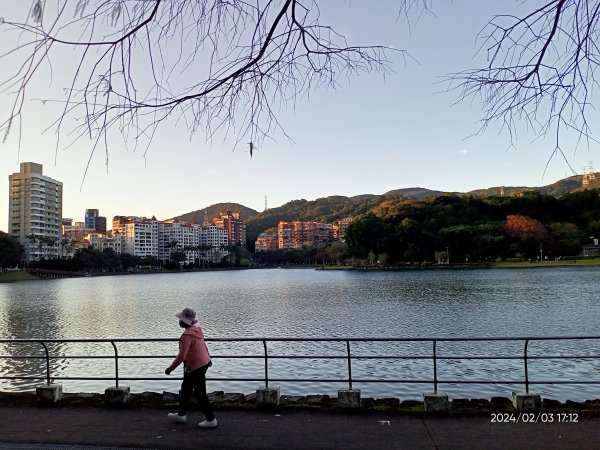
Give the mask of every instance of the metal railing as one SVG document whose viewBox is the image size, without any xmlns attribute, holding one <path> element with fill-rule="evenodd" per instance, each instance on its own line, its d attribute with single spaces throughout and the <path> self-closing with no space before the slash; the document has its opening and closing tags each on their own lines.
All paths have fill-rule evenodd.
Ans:
<svg viewBox="0 0 600 450">
<path fill-rule="evenodd" d="M 237 345 L 252 343 L 262 344 L 262 354 L 213 354 L 211 358 L 244 359 L 264 360 L 264 376 L 257 378 L 228 377 L 224 378 L 206 378 L 215 381 L 231 381 L 262 382 L 267 387 L 274 382 L 346 382 L 351 390 L 356 383 L 408 383 L 431 384 L 436 393 L 440 384 L 510 384 L 523 385 L 528 394 L 532 384 L 600 384 L 600 370 L 595 370 L 595 379 L 531 379 L 529 365 L 531 361 L 545 360 L 550 361 L 595 361 L 600 359 L 600 336 L 555 336 L 551 337 L 472 337 L 468 338 L 448 337 L 396 338 L 210 338 L 205 340 L 210 343 L 233 343 Z M 119 354 L 119 347 L 131 343 L 153 343 L 178 342 L 175 338 L 133 338 L 129 339 L 0 339 L 0 348 L 24 346 L 30 349 L 39 344 L 44 353 L 35 352 L 0 355 L 0 370 L 5 360 L 45 360 L 45 374 L 29 375 L 2 375 L 0 380 L 45 380 L 48 385 L 57 380 L 112 380 L 118 388 L 120 381 L 163 380 L 167 377 L 139 377 L 123 376 L 119 368 L 119 361 L 134 359 L 140 360 L 153 359 L 172 360 L 175 355 Z M 439 366 L 442 361 L 473 361 L 477 360 L 498 361 L 517 361 L 522 368 L 522 375 L 516 379 L 470 379 L 460 376 L 455 379 L 440 379 Z M 425 361 L 430 363 L 431 375 L 425 378 L 353 378 L 353 365 L 362 360 L 400 360 Z M 275 360 L 299 360 L 338 360 L 347 373 L 345 378 L 278 378 L 269 376 L 270 363 Z M 114 376 L 60 376 L 50 367 L 53 360 L 75 360 L 80 359 L 114 359 Z M 278 343 L 293 344 L 341 343 L 345 349 L 342 354 L 280 354 L 269 351 Z M 512 342 L 523 346 L 518 354 L 496 354 L 494 349 L 488 349 L 486 354 L 454 354 L 440 351 L 440 344 L 450 345 L 461 344 L 466 348 L 483 344 Z M 529 354 L 530 344 L 535 342 L 546 348 L 549 341 L 562 342 L 594 343 L 597 349 L 586 354 Z M 364 343 L 374 343 L 383 348 L 392 344 L 418 344 L 430 349 L 430 353 L 408 354 L 401 353 L 389 354 L 362 354 L 354 352 Z M 61 344 L 78 344 L 111 344 L 114 352 L 110 355 L 70 355 L 49 348 Z M 586 345 L 587 350 L 594 346 Z"/>
</svg>

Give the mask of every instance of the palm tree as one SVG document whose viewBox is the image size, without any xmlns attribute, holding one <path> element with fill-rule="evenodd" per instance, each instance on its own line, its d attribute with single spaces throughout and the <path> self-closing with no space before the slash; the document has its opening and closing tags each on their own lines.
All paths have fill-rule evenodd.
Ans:
<svg viewBox="0 0 600 450">
<path fill-rule="evenodd" d="M 186 261 L 187 263 L 189 260 L 189 253 L 196 250 L 197 248 L 197 246 L 189 245 L 185 245 L 182 250 L 185 255 Z"/>
<path fill-rule="evenodd" d="M 198 245 L 198 249 L 199 259 L 201 260 L 203 269 L 204 268 L 206 268 L 209 261 L 209 257 L 208 254 L 211 250 L 213 248 L 211 245 L 205 244 L 200 244 L 202 245 Z"/>
<path fill-rule="evenodd" d="M 50 236 L 42 236 L 38 238 L 41 242 L 44 248 L 44 252 L 42 253 L 46 254 L 48 251 L 48 247 L 53 248 L 56 244 L 58 239 L 54 237 Z"/>
<path fill-rule="evenodd" d="M 37 241 L 37 236 L 34 234 L 32 233 L 26 236 L 27 241 L 31 244 L 35 244 Z M 27 246 L 27 250 L 26 254 L 28 262 L 31 258 L 30 249 L 30 246 Z"/>
<path fill-rule="evenodd" d="M 169 253 L 169 258 L 172 262 L 173 260 L 172 255 L 178 250 L 179 244 L 178 240 L 174 239 L 170 241 L 166 246 L 167 249 L 171 250 Z"/>
</svg>

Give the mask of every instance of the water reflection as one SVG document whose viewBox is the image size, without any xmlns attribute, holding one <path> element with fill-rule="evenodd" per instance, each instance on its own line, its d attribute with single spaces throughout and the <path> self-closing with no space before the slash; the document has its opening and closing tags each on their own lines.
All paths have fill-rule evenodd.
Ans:
<svg viewBox="0 0 600 450">
<path fill-rule="evenodd" d="M 2 296 L 0 303 L 0 314 L 2 325 L 2 338 L 19 339 L 33 339 L 43 337 L 51 337 L 64 335 L 63 304 L 56 290 L 57 284 L 45 281 L 22 283 L 23 287 L 17 290 L 13 295 L 6 297 Z M 46 381 L 48 371 L 45 358 L 46 352 L 42 343 L 20 343 L 6 344 L 1 347 L 1 355 L 22 355 L 17 359 L 0 359 L 0 376 L 28 376 L 36 379 L 28 380 L 2 380 L 1 389 L 6 390 L 16 390 L 29 389 Z M 50 373 L 57 375 L 61 373 L 67 363 L 61 359 L 51 359 L 50 364 Z M 60 354 L 63 349 L 59 343 L 50 343 L 47 350 L 53 354 Z"/>
<path fill-rule="evenodd" d="M 41 281 L 0 285 L 0 338 L 177 338 L 181 332 L 173 315 L 186 305 L 198 310 L 200 323 L 208 337 L 325 337 L 536 336 L 597 334 L 600 305 L 594 294 L 600 286 L 597 269 L 580 269 L 504 270 L 385 273 L 369 273 L 291 270 L 230 271 L 186 274 L 140 275 Z M 433 367 L 430 359 L 366 359 L 353 362 L 354 379 L 375 379 L 377 383 L 354 383 L 367 396 L 421 398 L 422 392 L 432 390 L 432 384 L 415 382 L 432 378 Z M 346 379 L 348 370 L 345 359 L 320 359 L 315 356 L 346 355 L 345 343 L 269 343 L 269 355 L 311 354 L 315 359 L 270 360 L 269 376 L 275 378 L 311 378 Z M 134 391 L 178 389 L 177 373 L 168 378 L 162 373 L 177 351 L 177 342 L 119 344 L 120 355 L 150 353 L 154 359 L 125 359 L 119 362 L 121 376 L 158 378 L 152 381 L 127 381 Z M 236 359 L 232 356 L 263 355 L 262 343 L 210 342 L 215 364 L 208 374 L 209 378 L 263 378 L 265 368 L 261 359 Z M 521 360 L 460 360 L 455 358 L 438 361 L 438 377 L 442 380 L 522 380 L 524 368 Z M 531 381 L 543 381 L 563 376 L 567 379 L 598 379 L 599 360 L 533 360 L 528 363 Z M 466 343 L 438 342 L 438 356 L 523 356 L 523 342 Z M 111 358 L 98 360 L 58 358 L 50 363 L 55 377 L 97 376 L 112 377 L 116 368 Z M 425 356 L 431 356 L 431 343 L 351 343 L 352 355 Z M 534 342 L 529 343 L 528 355 L 598 355 L 599 342 Z M 452 397 L 491 397 L 525 389 L 522 383 L 493 384 L 439 385 Z M 535 390 L 550 398 L 581 400 L 598 397 L 599 386 L 534 385 Z M 36 359 L 20 360 L 0 360 L 0 376 L 22 374 L 45 375 L 45 361 Z M 334 394 L 347 383 L 281 383 L 283 394 Z M 51 350 L 60 355 L 113 355 L 111 345 L 58 344 Z M 250 393 L 260 382 L 209 381 L 208 389 Z M 103 391 L 108 381 L 65 381 L 65 391 Z M 35 381 L 1 381 L 0 390 L 17 390 L 33 387 Z M 35 355 L 43 354 L 43 349 L 33 347 L 21 350 Z M 13 353 L 19 349 L 4 347 L 1 354 Z"/>
</svg>

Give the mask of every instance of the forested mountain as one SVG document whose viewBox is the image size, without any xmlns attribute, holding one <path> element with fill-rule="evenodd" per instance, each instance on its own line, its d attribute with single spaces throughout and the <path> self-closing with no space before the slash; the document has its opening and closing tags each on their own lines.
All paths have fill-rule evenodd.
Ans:
<svg viewBox="0 0 600 450">
<path fill-rule="evenodd" d="M 474 262 L 513 258 L 557 258 L 580 255 L 582 245 L 591 244 L 593 237 L 600 237 L 600 190 L 580 190 L 557 197 L 535 191 L 526 192 L 518 196 L 496 196 L 484 197 L 448 195 L 428 198 L 422 201 L 390 197 L 367 214 L 357 218 L 345 233 L 349 256 L 366 259 L 370 255 L 385 255 L 385 260 L 394 263 L 428 261 L 441 258 L 447 258 L 449 253 L 453 262 Z"/>
<path fill-rule="evenodd" d="M 418 201 L 443 196 L 463 196 L 481 198 L 499 196 L 502 190 L 506 197 L 522 196 L 527 194 L 538 193 L 558 198 L 566 194 L 583 190 L 580 176 L 572 176 L 548 185 L 540 187 L 516 187 L 506 186 L 475 190 L 465 193 L 445 192 L 416 187 L 392 190 L 382 195 L 364 194 L 351 197 L 341 196 L 329 196 L 310 201 L 304 199 L 291 201 L 279 207 L 259 212 L 236 203 L 220 203 L 192 212 L 177 217 L 181 220 L 203 222 L 205 209 L 209 218 L 218 217 L 220 211 L 230 210 L 239 211 L 247 226 L 247 241 L 253 242 L 260 233 L 268 229 L 276 227 L 278 222 L 282 220 L 289 221 L 298 220 L 315 221 L 331 223 L 335 220 L 347 217 L 356 217 L 371 212 L 382 217 L 393 215 L 399 205 L 411 200 Z M 596 179 L 591 182 L 588 188 L 600 188 L 600 173 L 596 173 Z"/>
<path fill-rule="evenodd" d="M 287 221 L 302 220 L 300 221 L 314 221 L 330 223 L 338 219 L 360 215 L 368 212 L 382 202 L 385 196 L 377 197 L 373 197 L 369 199 L 356 199 L 340 196 L 331 196 L 311 201 L 303 200 L 295 200 L 282 205 L 281 207 L 269 209 L 250 218 L 246 221 L 247 229 L 247 240 L 255 240 L 259 233 L 270 228 L 276 227 L 278 222 L 282 220 Z"/>
</svg>

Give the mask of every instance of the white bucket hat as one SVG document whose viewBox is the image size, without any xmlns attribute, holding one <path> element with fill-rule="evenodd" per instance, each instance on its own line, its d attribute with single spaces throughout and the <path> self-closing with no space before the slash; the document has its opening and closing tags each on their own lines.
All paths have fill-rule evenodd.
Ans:
<svg viewBox="0 0 600 450">
<path fill-rule="evenodd" d="M 184 308 L 181 312 L 175 315 L 178 319 L 187 324 L 191 326 L 192 325 L 198 322 L 198 320 L 194 317 L 196 317 L 196 313 L 193 309 L 189 308 Z"/>
</svg>

